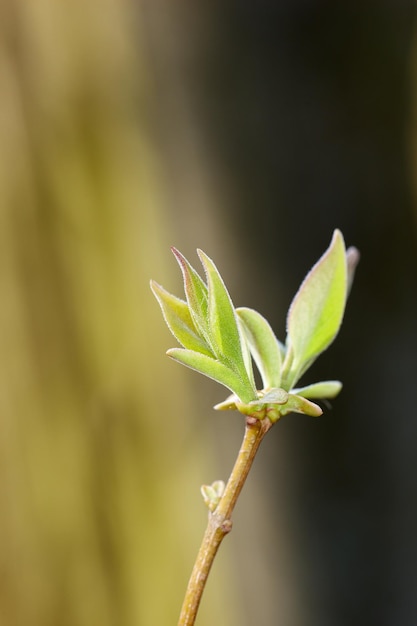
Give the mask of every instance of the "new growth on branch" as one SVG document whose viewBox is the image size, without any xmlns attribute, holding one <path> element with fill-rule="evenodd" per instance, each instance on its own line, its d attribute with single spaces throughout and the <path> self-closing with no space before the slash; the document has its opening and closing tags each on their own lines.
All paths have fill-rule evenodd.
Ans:
<svg viewBox="0 0 417 626">
<path fill-rule="evenodd" d="M 185 299 L 178 298 L 151 280 L 151 288 L 160 306 L 166 323 L 174 336 L 182 347 L 171 348 L 166 353 L 173 359 L 225 386 L 232 394 L 213 408 L 220 410 L 236 410 L 246 416 L 245 435 L 232 472 L 226 485 L 218 480 L 201 488 L 203 498 L 209 510 L 208 523 L 185 595 L 178 626 L 190 626 L 194 624 L 207 577 L 221 541 L 232 528 L 231 515 L 263 437 L 282 416 L 295 412 L 317 417 L 323 413 L 316 401 L 333 398 L 341 391 L 342 383 L 337 380 L 322 381 L 300 387 L 296 384 L 318 357 L 334 340 L 340 328 L 359 255 L 355 247 L 347 250 L 340 230 L 335 230 L 329 247 L 305 277 L 288 310 L 286 327 L 287 333 L 284 343 L 278 340 L 267 320 L 256 310 L 249 308 L 235 308 L 222 278 L 213 261 L 202 250 L 197 250 L 205 275 L 205 281 L 178 250 L 171 248 L 183 274 Z M 262 381 L 262 389 L 256 389 L 253 364 L 257 365 Z"/>
</svg>

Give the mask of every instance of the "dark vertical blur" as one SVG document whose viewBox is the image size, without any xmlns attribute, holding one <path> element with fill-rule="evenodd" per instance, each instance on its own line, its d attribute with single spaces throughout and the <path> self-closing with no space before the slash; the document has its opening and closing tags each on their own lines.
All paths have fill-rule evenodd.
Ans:
<svg viewBox="0 0 417 626">
<path fill-rule="evenodd" d="M 165 23 L 171 23 L 171 50 L 180 50 L 188 91 L 189 115 L 198 126 L 213 178 L 220 184 L 223 207 L 219 218 L 231 226 L 241 268 L 250 278 L 233 286 L 243 304 L 259 307 L 283 336 L 285 309 L 305 272 L 327 246 L 335 226 L 341 228 L 348 243 L 360 247 L 362 258 L 340 338 L 308 376 L 309 382 L 325 377 L 339 377 L 345 386 L 342 394 L 318 421 L 293 416 L 280 423 L 268 439 L 256 482 L 263 481 L 269 497 L 270 517 L 240 534 L 236 523 L 234 538 L 239 537 L 245 624 L 328 625 L 414 626 L 417 621 L 417 466 L 415 448 L 417 425 L 414 396 L 417 367 L 417 254 L 415 186 L 416 62 L 416 9 L 414 1 L 346 4 L 297 1 L 276 3 L 246 2 L 200 8 L 161 2 L 149 10 L 154 24 L 163 13 Z M 263 577 L 257 578 L 257 566 L 263 558 Z M 287 529 L 284 541 L 280 535 L 283 525 Z M 291 544 L 291 560 L 284 554 Z M 249 559 L 243 556 L 249 543 Z"/>
</svg>

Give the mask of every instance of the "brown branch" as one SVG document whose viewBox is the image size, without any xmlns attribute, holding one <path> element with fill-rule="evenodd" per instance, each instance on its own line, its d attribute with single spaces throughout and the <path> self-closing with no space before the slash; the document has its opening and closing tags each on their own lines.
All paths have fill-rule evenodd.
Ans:
<svg viewBox="0 0 417 626">
<path fill-rule="evenodd" d="M 200 602 L 210 570 L 218 549 L 223 539 L 232 530 L 232 523 L 231 516 L 235 505 L 251 467 L 261 442 L 266 433 L 273 425 L 268 418 L 260 420 L 248 417 L 246 421 L 245 435 L 233 469 L 223 494 L 216 509 L 209 513 L 208 523 L 196 560 L 188 585 L 179 619 L 178 626 L 194 626 Z"/>
</svg>

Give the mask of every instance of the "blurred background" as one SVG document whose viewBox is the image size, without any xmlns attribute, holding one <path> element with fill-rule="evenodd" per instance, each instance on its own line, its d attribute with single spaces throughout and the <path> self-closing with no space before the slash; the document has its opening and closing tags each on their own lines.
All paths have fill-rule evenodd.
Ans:
<svg viewBox="0 0 417 626">
<path fill-rule="evenodd" d="M 339 377 L 345 389 L 317 421 L 297 414 L 286 418 L 269 433 L 234 515 L 234 531 L 224 542 L 203 599 L 198 625 L 256 626 L 414 626 L 417 622 L 417 424 L 414 393 L 417 370 L 417 15 L 414 1 L 335 4 L 318 0 L 195 4 L 165 0 L 0 0 L 0 624 L 7 626 L 168 626 L 175 623 L 207 515 L 198 487 L 229 474 L 243 433 L 242 417 L 211 410 L 225 395 L 220 387 L 169 361 L 163 352 L 174 345 L 148 287 L 151 276 L 178 295 L 182 282 L 168 246 L 175 245 L 195 264 L 197 246 L 215 259 L 237 306 L 253 306 L 267 317 L 282 340 L 285 335 L 285 312 L 303 276 L 327 246 L 335 226 L 362 252 L 361 261 L 340 336 L 309 373 L 306 382 Z"/>
</svg>

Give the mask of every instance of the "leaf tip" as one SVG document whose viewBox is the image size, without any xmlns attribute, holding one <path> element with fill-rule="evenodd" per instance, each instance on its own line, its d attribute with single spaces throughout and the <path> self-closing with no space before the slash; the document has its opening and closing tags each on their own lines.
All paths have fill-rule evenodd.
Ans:
<svg viewBox="0 0 417 626">
<path fill-rule="evenodd" d="M 354 246 L 350 246 L 346 252 L 347 269 L 348 277 L 348 293 L 351 290 L 357 266 L 360 260 L 360 253 L 358 249 Z"/>
<path fill-rule="evenodd" d="M 210 258 L 202 249 L 198 248 L 197 248 L 196 252 L 201 262 L 206 273 L 207 273 L 209 265 L 214 265 L 212 260 Z"/>
<path fill-rule="evenodd" d="M 175 257 L 180 266 L 181 268 L 185 262 L 185 258 L 184 257 L 178 249 L 173 246 L 170 247 L 171 251 Z"/>
<path fill-rule="evenodd" d="M 150 282 L 150 287 L 155 296 L 156 296 L 157 292 L 161 290 L 162 288 L 155 280 L 151 279 Z"/>
</svg>

